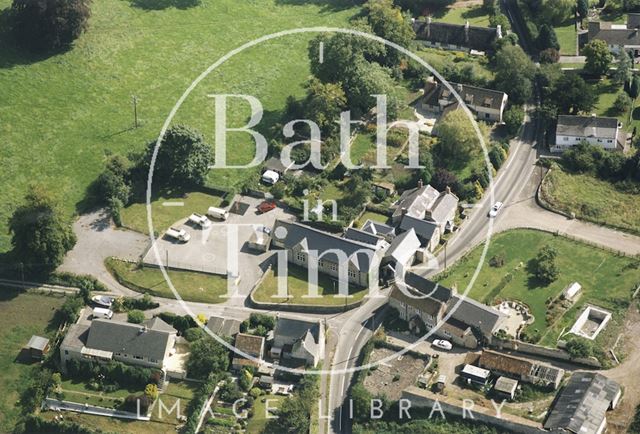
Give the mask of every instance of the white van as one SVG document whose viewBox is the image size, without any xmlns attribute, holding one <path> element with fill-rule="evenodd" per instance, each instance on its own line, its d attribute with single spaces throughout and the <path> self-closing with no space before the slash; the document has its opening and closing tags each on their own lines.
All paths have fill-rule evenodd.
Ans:
<svg viewBox="0 0 640 434">
<path fill-rule="evenodd" d="M 203 229 L 209 228 L 211 226 L 211 222 L 206 216 L 196 213 L 194 213 L 189 216 L 188 221 L 199 226 Z"/>
<path fill-rule="evenodd" d="M 279 180 L 280 178 L 280 174 L 272 170 L 266 170 L 262 175 L 262 182 L 266 183 L 267 184 L 272 185 L 276 184 Z"/>
<path fill-rule="evenodd" d="M 227 210 L 215 207 L 214 208 L 213 206 L 208 208 L 208 210 L 207 214 L 212 217 L 218 219 L 223 220 L 227 220 L 229 213 Z"/>
<path fill-rule="evenodd" d="M 113 315 L 113 311 L 109 309 L 96 307 L 97 308 L 93 308 L 92 314 L 92 318 L 94 319 L 99 318 L 107 319 L 111 319 Z"/>
<path fill-rule="evenodd" d="M 190 234 L 183 229 L 179 229 L 171 227 L 166 231 L 166 235 L 179 241 L 184 242 L 188 242 L 190 239 Z"/>
</svg>

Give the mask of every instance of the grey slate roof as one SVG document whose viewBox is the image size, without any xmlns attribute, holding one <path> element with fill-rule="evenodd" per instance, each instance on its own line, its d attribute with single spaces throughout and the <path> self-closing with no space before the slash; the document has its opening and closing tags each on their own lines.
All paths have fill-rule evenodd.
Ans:
<svg viewBox="0 0 640 434">
<path fill-rule="evenodd" d="M 90 326 L 83 324 L 74 324 L 69 327 L 67 332 L 61 345 L 62 346 L 75 349 L 80 350 L 84 347 L 87 341 L 88 333 Z"/>
<path fill-rule="evenodd" d="M 87 340 L 86 347 L 110 352 L 127 354 L 133 356 L 146 357 L 160 361 L 164 358 L 168 346 L 170 342 L 171 333 L 165 331 L 150 329 L 142 325 L 103 319 L 96 319 L 92 321 Z"/>
<path fill-rule="evenodd" d="M 463 84 L 451 83 L 450 84 L 466 104 L 470 105 L 481 106 L 499 110 L 506 95 L 505 92 Z M 431 106 L 438 106 L 440 100 L 445 100 L 452 104 L 457 104 L 459 103 L 456 97 L 446 86 L 441 83 L 432 81 L 428 81 L 425 86 L 424 91 L 424 103 Z"/>
<path fill-rule="evenodd" d="M 424 294 L 446 303 L 450 300 L 453 294 L 452 290 L 448 288 L 412 272 L 409 272 L 405 274 L 404 280 L 407 285 L 419 291 Z"/>
<path fill-rule="evenodd" d="M 480 51 L 488 51 L 492 50 L 494 41 L 498 38 L 498 33 L 497 29 L 493 28 L 470 26 L 465 30 L 465 25 L 461 25 L 439 22 L 416 20 L 413 24 L 417 39 L 446 44 L 461 46 Z"/>
<path fill-rule="evenodd" d="M 273 347 L 282 347 L 286 345 L 292 345 L 299 341 L 305 341 L 305 346 L 312 343 L 308 340 L 311 338 L 318 346 L 320 339 L 320 329 L 321 325 L 319 321 L 309 321 L 294 319 L 282 318 L 278 318 L 274 331 L 274 338 Z"/>
<path fill-rule="evenodd" d="M 420 247 L 421 243 L 413 229 L 411 229 L 394 238 L 385 254 L 385 258 L 391 258 L 401 264 L 406 264 L 409 260 L 416 252 Z"/>
<path fill-rule="evenodd" d="M 445 221 L 446 217 L 456 210 L 458 206 L 459 200 L 457 196 L 451 193 L 444 192 L 446 193 L 442 193 L 433 205 L 431 209 L 431 214 L 430 219 L 438 223 L 441 223 Z"/>
<path fill-rule="evenodd" d="M 406 286 L 402 288 L 397 284 L 395 284 L 391 292 L 390 297 L 408 305 L 414 307 L 427 314 L 439 319 L 440 313 L 444 310 L 445 304 L 435 299 L 412 289 Z"/>
<path fill-rule="evenodd" d="M 434 222 L 420 219 L 413 217 L 409 215 L 405 215 L 402 219 L 401 223 L 399 228 L 404 231 L 414 230 L 417 236 L 426 241 L 430 240 L 435 232 L 438 230 L 438 224 Z"/>
<path fill-rule="evenodd" d="M 578 434 L 596 434 L 599 428 L 606 417 L 606 413 L 612 403 L 620 392 L 620 386 L 615 381 L 611 380 L 600 374 L 592 372 L 576 372 L 571 377 L 567 384 L 558 395 L 544 425 L 545 429 L 563 429 Z"/>
<path fill-rule="evenodd" d="M 364 243 L 375 247 L 381 239 L 381 237 L 371 233 L 357 229 L 349 227 L 346 231 L 343 237 L 347 239 Z"/>
<path fill-rule="evenodd" d="M 406 215 L 408 215 L 419 219 L 423 219 L 427 210 L 438 197 L 440 193 L 430 185 L 419 187 L 404 191 L 397 203 L 397 206 L 393 214 L 393 217 L 401 216 L 406 211 Z"/>
<path fill-rule="evenodd" d="M 381 236 L 395 235 L 395 230 L 392 226 L 382 223 L 376 222 L 372 220 L 367 220 L 362 227 L 361 230 L 367 232 L 371 233 L 375 235 L 383 235 Z"/>
<path fill-rule="evenodd" d="M 159 317 L 155 317 L 145 321 L 143 324 L 147 326 L 150 329 L 161 331 L 165 331 L 171 333 L 177 333 L 176 329 L 174 328 Z"/>
<path fill-rule="evenodd" d="M 448 311 L 454 309 L 451 318 L 461 321 L 470 326 L 478 328 L 484 336 L 490 336 L 497 330 L 499 326 L 507 316 L 497 310 L 467 297 L 463 297 L 455 294 L 448 302 Z M 459 305 L 456 304 L 461 300 Z"/>
<path fill-rule="evenodd" d="M 215 334 L 219 336 L 226 337 L 231 337 L 239 333 L 241 321 L 233 319 L 228 319 L 221 317 L 215 316 L 211 316 L 208 321 L 206 327 L 210 330 Z"/>
<path fill-rule="evenodd" d="M 634 28 L 613 28 L 611 24 L 612 23 L 604 22 L 590 21 L 588 27 L 588 42 L 597 39 L 607 42 L 607 44 L 617 46 L 640 46 L 640 32 Z"/>
<path fill-rule="evenodd" d="M 616 118 L 604 117 L 558 115 L 556 134 L 560 135 L 582 137 L 591 137 L 607 139 L 615 139 L 618 128 L 618 121 Z"/>
<path fill-rule="evenodd" d="M 273 232 L 275 241 L 283 243 L 285 249 L 290 249 L 300 244 L 306 251 L 315 250 L 322 259 L 332 261 L 338 263 L 339 256 L 329 250 L 336 250 L 344 253 L 358 270 L 362 272 L 369 272 L 370 268 L 375 260 L 376 256 L 376 252 L 371 245 L 357 241 L 347 239 L 295 222 L 287 222 L 280 220 L 276 220 Z M 283 240 L 279 238 L 282 228 L 286 229 L 286 235 Z"/>
</svg>

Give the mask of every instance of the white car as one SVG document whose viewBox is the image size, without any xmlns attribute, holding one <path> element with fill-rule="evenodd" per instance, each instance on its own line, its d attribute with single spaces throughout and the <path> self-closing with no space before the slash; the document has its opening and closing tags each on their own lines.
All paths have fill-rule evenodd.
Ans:
<svg viewBox="0 0 640 434">
<path fill-rule="evenodd" d="M 197 225 L 204 229 L 208 228 L 211 226 L 211 222 L 206 216 L 196 213 L 194 213 L 190 215 L 188 220 L 192 223 Z"/>
<path fill-rule="evenodd" d="M 277 183 L 280 179 L 280 174 L 272 170 L 266 170 L 262 175 L 262 182 L 267 183 L 265 184 L 273 185 Z"/>
<path fill-rule="evenodd" d="M 452 349 L 452 345 L 449 341 L 445 340 L 437 339 L 433 341 L 433 346 L 448 351 Z"/>
<path fill-rule="evenodd" d="M 494 204 L 489 213 L 489 217 L 493 218 L 497 216 L 498 213 L 503 206 L 504 204 L 501 202 L 499 201 Z"/>
<path fill-rule="evenodd" d="M 166 232 L 167 236 L 175 239 L 182 242 L 188 242 L 190 239 L 190 234 L 183 229 L 179 229 L 171 227 Z"/>
</svg>

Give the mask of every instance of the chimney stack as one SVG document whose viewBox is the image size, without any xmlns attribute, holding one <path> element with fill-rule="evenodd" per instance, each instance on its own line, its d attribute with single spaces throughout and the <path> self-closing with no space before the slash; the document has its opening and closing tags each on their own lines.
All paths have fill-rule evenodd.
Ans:
<svg viewBox="0 0 640 434">
<path fill-rule="evenodd" d="M 445 190 L 447 194 L 451 194 L 452 192 L 450 186 L 446 186 L 446 189 Z"/>
<path fill-rule="evenodd" d="M 422 179 L 419 179 L 418 182 L 418 188 L 422 188 L 423 187 L 423 183 Z"/>
<path fill-rule="evenodd" d="M 430 36 L 430 29 L 432 21 L 432 20 L 431 16 L 428 16 L 427 19 L 427 23 L 426 30 L 427 38 L 431 37 Z"/>
</svg>

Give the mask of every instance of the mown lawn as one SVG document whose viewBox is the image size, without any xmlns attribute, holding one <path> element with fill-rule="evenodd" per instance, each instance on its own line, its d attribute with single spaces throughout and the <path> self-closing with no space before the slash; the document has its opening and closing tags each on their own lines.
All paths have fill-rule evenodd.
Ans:
<svg viewBox="0 0 640 434">
<path fill-rule="evenodd" d="M 615 324 L 621 320 L 631 300 L 631 294 L 640 282 L 640 260 L 616 256 L 603 250 L 544 232 L 529 230 L 514 230 L 495 235 L 491 241 L 485 264 L 468 295 L 472 298 L 491 305 L 501 300 L 518 300 L 527 304 L 536 320 L 526 330 L 539 335 L 543 344 L 554 345 L 561 331 L 569 329 L 578 314 L 586 304 L 591 303 L 612 311 Z M 557 263 L 560 273 L 558 279 L 549 285 L 540 285 L 528 270 L 528 265 L 542 247 L 549 244 L 558 250 Z M 443 284 L 457 287 L 460 293 L 466 289 L 481 256 L 482 247 L 478 247 L 447 272 L 441 279 Z M 554 324 L 548 324 L 545 317 L 547 312 L 546 300 L 558 296 L 565 287 L 577 280 L 583 287 L 582 295 L 567 313 L 554 320 Z M 502 256 L 505 260 L 504 266 L 498 268 L 488 265 L 493 256 Z M 511 281 L 500 282 L 509 272 L 513 277 Z M 598 340 L 606 336 L 602 333 Z M 613 323 L 607 328 L 612 329 Z M 500 289 L 501 283 L 505 286 Z"/>
<path fill-rule="evenodd" d="M 178 416 L 182 415 L 186 415 L 189 403 L 197 390 L 199 385 L 193 382 L 171 380 L 165 391 L 161 393 L 152 410 L 151 415 L 151 420 L 158 422 L 178 424 Z M 167 412 L 175 406 L 175 410 L 170 413 Z M 160 410 L 160 402 L 162 402 L 162 410 Z"/>
<path fill-rule="evenodd" d="M 319 279 L 317 291 L 321 297 L 309 297 L 308 271 L 301 267 L 292 264 L 288 264 L 288 272 L 287 283 L 288 297 L 282 297 L 278 296 L 278 286 L 277 279 L 273 270 L 269 270 L 261 285 L 255 289 L 252 295 L 254 299 L 259 302 L 270 303 L 284 303 L 293 304 L 337 306 L 352 303 L 361 299 L 368 293 L 368 289 L 366 289 L 350 285 L 349 292 L 350 297 L 345 297 L 338 295 L 338 284 L 337 280 L 319 272 Z"/>
<path fill-rule="evenodd" d="M 267 400 L 269 400 L 269 409 L 280 409 L 282 402 L 287 397 L 276 395 L 264 395 L 259 397 L 254 401 L 253 412 L 253 416 L 248 421 L 246 429 L 246 434 L 258 434 L 262 433 L 268 421 L 267 416 L 274 417 L 273 413 L 268 415 L 266 410 Z"/>
<path fill-rule="evenodd" d="M 0 345 L 2 349 L 0 353 L 0 424 L 0 432 L 12 432 L 21 412 L 16 406 L 20 393 L 26 386 L 39 368 L 39 364 L 23 363 L 18 358 L 22 348 L 26 345 L 33 334 L 52 338 L 55 330 L 49 330 L 49 323 L 53 318 L 55 311 L 64 303 L 64 297 L 58 296 L 47 296 L 21 292 L 11 289 L 0 287 Z"/>
<path fill-rule="evenodd" d="M 640 234 L 640 196 L 618 190 L 614 184 L 599 179 L 592 175 L 586 174 L 571 174 L 564 171 L 556 166 L 546 178 L 542 190 L 543 197 L 556 208 L 568 213 L 574 213 L 579 218 L 613 226 Z"/>
<path fill-rule="evenodd" d="M 386 215 L 370 211 L 366 211 L 360 218 L 358 222 L 358 228 L 368 220 L 381 223 L 386 223 L 389 221 L 389 217 Z"/>
<path fill-rule="evenodd" d="M 176 425 L 172 423 L 151 421 L 136 421 L 83 414 L 72 412 L 64 412 L 64 420 L 74 422 L 104 432 L 115 433 L 138 434 L 176 434 Z M 40 415 L 46 419 L 51 420 L 58 415 L 56 412 L 45 412 Z"/>
<path fill-rule="evenodd" d="M 140 267 L 136 264 L 112 258 L 108 258 L 105 263 L 108 269 L 120 283 L 135 291 L 147 293 L 154 296 L 169 298 L 175 298 L 160 269 L 151 267 Z M 185 301 L 208 303 L 220 303 L 226 300 L 223 296 L 227 294 L 227 279 L 222 276 L 187 271 L 167 270 L 174 286 Z"/>
<path fill-rule="evenodd" d="M 200 192 L 183 193 L 181 192 L 167 192 L 156 198 L 151 204 L 154 229 L 155 233 L 162 233 L 172 225 L 179 220 L 187 217 L 192 213 L 196 212 L 201 214 L 205 214 L 210 206 L 219 206 L 222 201 L 222 197 Z M 135 203 L 127 207 L 122 210 L 122 223 L 124 227 L 141 232 L 145 234 L 149 232 L 147 218 L 147 212 L 146 203 Z M 181 206 L 172 206 L 180 203 L 184 204 Z"/>
<path fill-rule="evenodd" d="M 615 117 L 623 124 L 623 131 L 632 132 L 634 128 L 640 127 L 640 110 L 631 108 L 632 112 L 631 117 L 629 112 L 619 113 L 614 110 L 613 106 L 618 95 L 624 92 L 623 87 L 612 82 L 608 79 L 603 79 L 594 83 L 590 83 L 592 89 L 598 96 L 597 102 L 593 112 L 600 116 Z"/>
<path fill-rule="evenodd" d="M 489 16 L 485 9 L 481 6 L 461 7 L 450 7 L 434 14 L 434 20 L 454 24 L 464 24 L 468 21 L 471 26 L 488 27 L 489 25 Z"/>
<path fill-rule="evenodd" d="M 39 59 L 14 46 L 4 34 L 0 37 L 0 159 L 3 163 L 0 184 L 4 199 L 0 205 L 0 253 L 10 248 L 5 221 L 21 202 L 30 182 L 48 183 L 59 196 L 68 215 L 76 211 L 76 205 L 84 198 L 86 189 L 99 173 L 106 155 L 113 152 L 125 154 L 142 150 L 149 141 L 155 140 L 165 119 L 180 96 L 199 74 L 230 50 L 266 34 L 304 26 L 348 26 L 348 20 L 359 10 L 349 0 L 299 2 L 276 0 L 251 1 L 221 0 L 203 0 L 201 6 L 188 9 L 169 8 L 149 10 L 134 5 L 151 1 L 102 0 L 93 2 L 89 28 L 70 51 Z M 264 131 L 277 117 L 289 95 L 300 97 L 304 94 L 303 84 L 309 76 L 307 44 L 313 33 L 285 37 L 251 48 L 229 61 L 200 84 L 179 112 L 176 121 L 198 128 L 209 142 L 214 136 L 214 106 L 207 93 L 248 94 L 258 97 L 264 106 L 265 115 L 260 127 Z M 229 159 L 232 164 L 251 161 L 253 143 L 246 134 L 229 135 Z M 230 186 L 240 184 L 252 172 L 248 170 L 211 171 L 209 182 L 215 185 Z M 243 126 L 248 116 L 248 104 L 229 101 L 229 126 Z M 139 98 L 138 110 L 142 126 L 133 130 L 132 94 Z M 12 0 L 0 0 L 0 12 L 10 6 Z"/>
<path fill-rule="evenodd" d="M 560 26 L 556 26 L 555 30 L 560 46 L 560 54 L 565 55 L 573 56 L 577 55 L 577 33 L 574 22 L 571 19 L 567 22 Z"/>
</svg>

